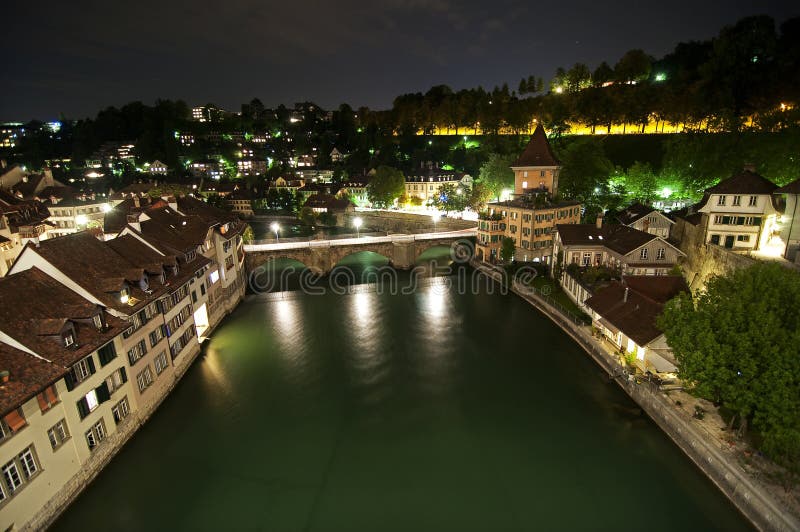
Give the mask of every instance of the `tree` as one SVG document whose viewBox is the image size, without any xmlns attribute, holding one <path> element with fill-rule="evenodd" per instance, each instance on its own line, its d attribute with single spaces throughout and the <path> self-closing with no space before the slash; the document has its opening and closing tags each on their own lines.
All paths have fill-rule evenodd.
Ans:
<svg viewBox="0 0 800 532">
<path fill-rule="evenodd" d="M 571 142 L 557 152 L 562 162 L 562 167 L 559 178 L 559 186 L 562 194 L 569 198 L 585 199 L 594 193 L 595 188 L 605 183 L 614 170 L 614 166 L 606 156 L 602 144 L 594 138 L 581 138 Z"/>
<path fill-rule="evenodd" d="M 653 59 L 640 49 L 627 51 L 614 67 L 616 79 L 622 82 L 638 82 L 646 80 L 649 76 Z"/>
<path fill-rule="evenodd" d="M 367 186 L 367 194 L 372 204 L 378 207 L 388 207 L 399 197 L 404 193 L 405 187 L 405 179 L 403 173 L 396 169 L 388 166 L 379 166 L 376 170 L 375 175 Z"/>
<path fill-rule="evenodd" d="M 440 210 L 447 212 L 456 211 L 463 211 L 468 205 L 470 201 L 471 192 L 469 188 L 461 185 L 455 185 L 447 183 L 440 188 L 439 192 L 433 199 L 433 206 Z"/>
<path fill-rule="evenodd" d="M 607 62 L 603 61 L 594 71 L 592 75 L 592 81 L 593 85 L 597 87 L 601 87 L 605 82 L 613 81 L 614 77 L 614 70 L 609 66 Z"/>
<path fill-rule="evenodd" d="M 628 169 L 625 182 L 627 191 L 632 198 L 637 199 L 646 204 L 650 204 L 656 195 L 657 189 L 657 183 L 656 176 L 649 163 L 637 162 Z"/>
<path fill-rule="evenodd" d="M 714 278 L 707 284 L 706 291 L 693 298 L 687 293 L 679 296 L 668 303 L 659 322 L 676 357 L 682 379 L 700 395 L 728 408 L 740 419 L 740 433 L 751 423 L 757 434 L 760 448 L 775 461 L 795 473 L 800 472 L 800 331 L 800 275 L 775 263 L 760 263 L 754 266 Z"/>
<path fill-rule="evenodd" d="M 515 243 L 513 238 L 507 237 L 503 237 L 501 244 L 500 257 L 504 262 L 508 263 L 512 261 L 514 256 L 515 250 Z"/>
<path fill-rule="evenodd" d="M 514 189 L 514 173 L 510 167 L 514 159 L 515 155 L 502 155 L 498 153 L 491 153 L 485 163 L 480 167 L 479 176 L 477 182 L 481 184 L 489 193 L 491 198 L 500 198 L 503 189 Z"/>
</svg>

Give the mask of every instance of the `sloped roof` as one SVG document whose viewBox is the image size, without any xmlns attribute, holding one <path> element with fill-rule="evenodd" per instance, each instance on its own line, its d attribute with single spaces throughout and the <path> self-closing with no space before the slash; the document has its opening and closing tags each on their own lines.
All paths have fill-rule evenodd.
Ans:
<svg viewBox="0 0 800 532">
<path fill-rule="evenodd" d="M 657 318 L 663 311 L 664 303 L 681 292 L 688 292 L 688 287 L 682 277 L 672 276 L 624 276 L 622 282 L 614 281 L 608 286 L 596 292 L 593 296 L 586 300 L 585 304 L 611 325 L 633 340 L 638 346 L 644 346 L 659 337 L 663 332 L 656 325 Z"/>
<path fill-rule="evenodd" d="M 656 212 L 663 215 L 660 211 L 650 206 L 645 205 L 639 202 L 635 202 L 620 212 L 616 214 L 616 218 L 621 224 L 630 225 L 650 214 Z M 665 218 L 670 219 L 665 216 Z"/>
<path fill-rule="evenodd" d="M 57 365 L 0 342 L 0 369 L 9 371 L 9 381 L 0 387 L 0 416 L 4 416 L 41 392 L 48 386 L 56 382 L 68 372 L 65 368 Z"/>
<path fill-rule="evenodd" d="M 604 246 L 620 254 L 624 255 L 659 237 L 636 229 L 626 225 L 616 224 L 608 224 L 598 228 L 593 224 L 557 224 L 557 230 L 564 245 L 581 245 Z"/>
<path fill-rule="evenodd" d="M 706 194 L 771 194 L 779 187 L 767 179 L 751 170 L 746 169 L 741 172 L 721 181 L 715 186 L 706 189 Z"/>
<path fill-rule="evenodd" d="M 560 162 L 555 156 L 551 148 L 543 126 L 539 124 L 532 135 L 528 144 L 520 156 L 512 163 L 511 167 L 560 166 Z"/>
<path fill-rule="evenodd" d="M 774 191 L 775 194 L 800 194 L 800 179 L 791 182 L 786 185 L 775 190 Z"/>
<path fill-rule="evenodd" d="M 106 313 L 105 320 L 108 327 L 100 332 L 89 320 L 98 313 L 99 307 L 71 290 L 35 267 L 0 279 L 0 300 L 5 302 L 14 301 L 25 302 L 17 305 L 0 305 L 0 329 L 23 345 L 52 362 L 64 367 L 68 367 L 113 339 L 128 326 L 125 322 Z M 76 333 L 75 344 L 67 350 L 58 338 L 53 338 L 64 330 L 69 321 L 73 324 Z"/>
</svg>

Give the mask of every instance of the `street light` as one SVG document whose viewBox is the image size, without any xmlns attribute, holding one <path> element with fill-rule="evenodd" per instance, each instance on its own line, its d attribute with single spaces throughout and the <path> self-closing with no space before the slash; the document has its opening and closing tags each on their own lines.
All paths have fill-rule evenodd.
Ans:
<svg viewBox="0 0 800 532">
<path fill-rule="evenodd" d="M 357 238 L 360 238 L 360 228 L 362 225 L 363 221 L 360 217 L 356 217 L 353 221 L 353 224 L 357 230 Z"/>
<path fill-rule="evenodd" d="M 271 230 L 275 233 L 276 238 L 276 242 L 279 242 L 279 233 L 280 227 L 278 223 L 277 222 L 273 222 L 270 226 Z"/>
<path fill-rule="evenodd" d="M 78 226 L 86 225 L 88 222 L 88 218 L 87 216 L 83 214 L 78 214 L 80 215 L 75 216 L 75 224 Z"/>
<path fill-rule="evenodd" d="M 441 219 L 441 214 L 437 211 L 431 215 L 433 221 L 434 227 L 434 233 L 436 230 L 436 226 L 437 222 Z"/>
</svg>

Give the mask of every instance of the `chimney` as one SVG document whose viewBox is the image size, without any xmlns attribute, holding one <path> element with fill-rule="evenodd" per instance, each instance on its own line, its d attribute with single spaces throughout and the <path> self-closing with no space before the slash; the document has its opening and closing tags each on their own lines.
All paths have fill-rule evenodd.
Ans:
<svg viewBox="0 0 800 532">
<path fill-rule="evenodd" d="M 603 216 L 604 218 L 603 212 L 599 212 L 596 219 L 596 228 L 598 229 L 602 228 L 603 222 Z"/>
<path fill-rule="evenodd" d="M 754 163 L 745 163 L 743 166 L 744 171 L 748 171 L 754 173 L 756 172 L 756 167 Z"/>
<path fill-rule="evenodd" d="M 623 302 L 627 302 L 628 298 L 629 289 L 630 288 L 626 287 L 624 293 Z"/>
</svg>

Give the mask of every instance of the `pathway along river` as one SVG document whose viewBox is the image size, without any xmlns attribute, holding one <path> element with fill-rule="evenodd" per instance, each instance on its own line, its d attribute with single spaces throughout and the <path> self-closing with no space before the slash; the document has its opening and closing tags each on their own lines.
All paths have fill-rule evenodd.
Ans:
<svg viewBox="0 0 800 532">
<path fill-rule="evenodd" d="M 159 410 L 55 525 L 54 530 L 480 531 L 499 530 L 742 530 L 750 527 L 736 509 L 565 333 L 516 296 L 486 293 L 463 295 L 439 285 L 427 285 L 410 295 L 380 294 L 373 290 L 355 294 L 314 296 L 294 292 L 281 301 L 252 296 L 214 333 L 206 351 Z"/>
</svg>

